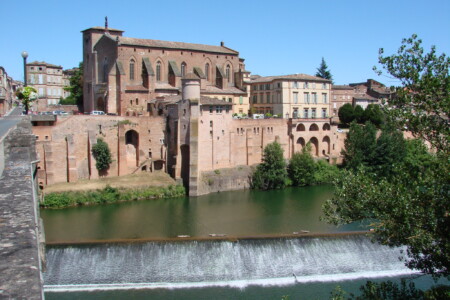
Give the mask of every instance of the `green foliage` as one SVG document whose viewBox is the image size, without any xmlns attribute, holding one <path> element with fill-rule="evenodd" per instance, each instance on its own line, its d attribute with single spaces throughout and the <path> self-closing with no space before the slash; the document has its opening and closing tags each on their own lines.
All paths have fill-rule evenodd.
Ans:
<svg viewBox="0 0 450 300">
<path fill-rule="evenodd" d="M 403 85 L 396 89 L 396 96 L 389 101 L 386 113 L 388 120 L 401 130 L 409 130 L 416 136 L 429 142 L 432 146 L 435 154 L 427 153 L 420 141 L 402 142 L 398 134 L 386 132 L 376 143 L 374 160 L 370 168 L 359 168 L 356 163 L 350 171 L 346 171 L 338 178 L 334 197 L 323 206 L 327 221 L 337 224 L 342 224 L 365 219 L 373 220 L 374 238 L 381 243 L 392 246 L 407 245 L 407 254 L 404 258 L 408 267 L 436 276 L 450 276 L 450 260 L 450 189 L 449 138 L 450 82 L 449 76 L 450 59 L 443 54 L 437 57 L 434 46 L 426 55 L 421 47 L 421 41 L 414 35 L 408 39 L 404 39 L 396 55 L 384 57 L 382 48 L 380 52 L 379 61 L 389 74 L 398 79 Z M 346 148 L 347 154 L 352 154 L 352 147 Z M 365 159 L 359 157 L 362 167 Z"/>
<path fill-rule="evenodd" d="M 25 114 L 28 114 L 29 109 L 32 102 L 38 98 L 37 92 L 35 88 L 28 86 L 26 86 L 16 92 L 16 95 L 21 101 L 25 108 Z"/>
<path fill-rule="evenodd" d="M 324 184 L 331 183 L 339 176 L 340 172 L 340 171 L 336 165 L 329 164 L 326 160 L 318 160 L 315 164 L 314 176 L 313 180 L 314 184 Z"/>
<path fill-rule="evenodd" d="M 345 104 L 339 108 L 338 113 L 339 118 L 340 122 L 347 125 L 354 121 L 355 117 L 355 112 L 353 106 L 349 103 L 347 103 Z"/>
<path fill-rule="evenodd" d="M 96 160 L 96 166 L 97 170 L 101 172 L 107 170 L 112 161 L 109 147 L 107 143 L 102 140 L 104 139 L 98 138 L 96 143 L 92 148 L 92 153 L 94 157 Z"/>
<path fill-rule="evenodd" d="M 273 189 L 277 189 L 284 188 L 286 185 L 287 176 L 286 165 L 283 155 L 283 151 L 279 143 L 275 142 L 269 144 L 264 148 L 263 159 L 262 163 L 258 165 L 252 177 L 252 187 L 258 189 L 266 190 Z"/>
<path fill-rule="evenodd" d="M 360 124 L 364 124 L 365 122 L 364 114 L 364 110 L 360 105 L 356 105 L 356 107 L 354 109 L 354 120 L 356 120 L 356 122 Z"/>
<path fill-rule="evenodd" d="M 333 78 L 330 71 L 329 72 L 328 67 L 323 57 L 322 56 L 322 60 L 320 65 L 318 69 L 317 67 L 317 71 L 316 76 L 319 77 L 330 80 L 333 80 Z"/>
<path fill-rule="evenodd" d="M 75 105 L 77 104 L 75 99 L 71 97 L 66 97 L 68 98 L 62 98 L 59 100 L 59 104 L 64 105 Z"/>
<path fill-rule="evenodd" d="M 340 286 L 336 286 L 334 290 L 331 293 L 330 300 L 346 300 L 345 297 L 346 293 Z"/>
<path fill-rule="evenodd" d="M 73 75 L 70 79 L 69 86 L 64 88 L 66 91 L 70 92 L 70 96 L 69 96 L 62 101 L 66 103 L 63 103 L 60 102 L 60 104 L 75 104 L 79 106 L 79 107 L 83 106 L 83 86 L 84 82 L 83 75 L 83 62 L 80 62 L 78 67 Z"/>
<path fill-rule="evenodd" d="M 384 119 L 384 116 L 382 110 L 381 110 L 379 105 L 375 104 L 369 104 L 365 110 L 364 110 L 362 118 L 362 121 L 366 122 L 370 122 L 379 128 L 383 123 Z"/>
<path fill-rule="evenodd" d="M 437 55 L 435 46 L 432 46 L 429 53 L 425 53 L 421 45 L 422 41 L 413 34 L 411 38 L 403 39 L 401 46 L 396 54 L 389 56 L 383 56 L 385 50 L 379 49 L 379 62 L 386 71 L 401 82 L 401 86 L 396 88 L 396 94 L 389 102 L 388 117 L 397 123 L 399 128 L 406 128 L 418 137 L 430 142 L 433 147 L 440 151 L 444 151 L 448 153 L 450 136 L 450 127 L 448 123 L 450 115 L 450 78 L 449 74 L 450 60 L 445 54 Z M 374 68 L 379 74 L 383 72 Z"/>
<path fill-rule="evenodd" d="M 344 143 L 344 149 L 342 150 L 342 154 L 344 158 L 344 166 L 349 169 L 355 170 L 361 166 L 368 166 L 372 161 L 375 155 L 376 143 L 376 128 L 369 122 L 364 125 L 359 125 L 354 122 L 352 122 L 347 137 Z"/>
<path fill-rule="evenodd" d="M 312 185 L 314 182 L 314 173 L 316 166 L 313 158 L 310 152 L 311 150 L 311 146 L 309 143 L 304 147 L 303 147 L 302 151 L 294 153 L 289 163 L 288 168 L 288 174 L 293 186 L 301 186 Z"/>
<path fill-rule="evenodd" d="M 114 203 L 124 201 L 134 201 L 161 198 L 171 198 L 185 196 L 185 190 L 183 186 L 178 186 L 171 185 L 167 187 L 149 187 L 138 189 L 120 189 L 109 186 L 107 186 L 102 190 L 74 192 L 50 193 L 44 196 L 44 201 L 40 205 L 45 208 L 61 208 L 73 206 Z"/>
</svg>

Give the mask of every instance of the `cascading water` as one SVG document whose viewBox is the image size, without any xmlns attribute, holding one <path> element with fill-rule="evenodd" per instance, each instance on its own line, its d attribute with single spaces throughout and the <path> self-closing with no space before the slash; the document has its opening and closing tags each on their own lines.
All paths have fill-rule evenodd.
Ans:
<svg viewBox="0 0 450 300">
<path fill-rule="evenodd" d="M 402 248 L 391 248 L 372 243 L 367 236 L 345 236 L 342 237 L 251 240 L 242 240 L 238 242 L 218 241 L 201 241 L 130 244 L 115 244 L 63 247 L 52 247 L 47 252 L 47 270 L 44 277 L 46 291 L 145 288 L 167 288 L 203 286 L 233 286 L 244 287 L 248 285 L 281 285 L 299 282 L 341 280 L 368 277 L 393 276 L 412 273 L 399 259 Z"/>
</svg>

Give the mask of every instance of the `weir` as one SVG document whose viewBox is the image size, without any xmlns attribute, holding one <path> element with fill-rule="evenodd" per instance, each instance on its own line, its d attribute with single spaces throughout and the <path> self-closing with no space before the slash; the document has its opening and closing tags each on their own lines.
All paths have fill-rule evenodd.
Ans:
<svg viewBox="0 0 450 300">
<path fill-rule="evenodd" d="M 404 248 L 391 248 L 371 242 L 369 237 L 361 235 L 345 236 L 274 239 L 240 240 L 236 242 L 218 241 L 157 242 L 122 244 L 109 244 L 49 247 L 47 251 L 47 270 L 44 276 L 45 287 L 46 292 L 59 291 L 151 288 L 178 288 L 212 286 L 220 286 L 245 287 L 249 285 L 282 285 L 313 281 L 318 282 L 403 275 L 412 273 L 399 259 Z"/>
</svg>

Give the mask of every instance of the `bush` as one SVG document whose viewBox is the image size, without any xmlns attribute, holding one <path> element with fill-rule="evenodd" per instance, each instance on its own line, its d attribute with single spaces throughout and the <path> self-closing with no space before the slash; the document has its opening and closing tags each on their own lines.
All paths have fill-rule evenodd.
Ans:
<svg viewBox="0 0 450 300">
<path fill-rule="evenodd" d="M 344 124 L 350 124 L 355 118 L 355 114 L 354 109 L 352 105 L 348 103 L 347 103 L 340 107 L 338 113 L 338 114 L 340 122 Z"/>
<path fill-rule="evenodd" d="M 258 189 L 266 190 L 273 189 L 277 189 L 284 188 L 286 185 L 287 176 L 286 165 L 283 155 L 283 151 L 279 143 L 275 142 L 267 145 L 264 149 L 263 159 L 262 163 L 257 166 L 257 168 L 252 177 L 252 187 Z"/>
<path fill-rule="evenodd" d="M 97 144 L 95 144 L 92 148 L 92 153 L 93 155 L 96 160 L 96 167 L 99 172 L 104 171 L 108 169 L 111 162 L 112 162 L 110 150 L 108 144 L 103 141 L 103 139 L 99 138 L 97 140 Z"/>
<path fill-rule="evenodd" d="M 320 160 L 316 162 L 314 174 L 314 178 L 313 182 L 316 184 L 324 184 L 333 182 L 333 180 L 339 176 L 340 172 L 337 166 L 329 164 L 326 160 Z"/>
<path fill-rule="evenodd" d="M 294 153 L 289 163 L 288 168 L 288 173 L 289 177 L 292 182 L 292 185 L 297 186 L 301 186 L 312 185 L 314 181 L 315 162 L 310 152 L 311 148 L 309 142 L 304 148 L 303 146 L 302 153 L 298 152 Z"/>
</svg>

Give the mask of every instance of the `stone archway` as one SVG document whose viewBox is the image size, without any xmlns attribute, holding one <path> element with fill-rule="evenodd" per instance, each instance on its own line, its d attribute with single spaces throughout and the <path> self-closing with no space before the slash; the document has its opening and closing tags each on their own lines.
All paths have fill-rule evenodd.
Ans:
<svg viewBox="0 0 450 300">
<path fill-rule="evenodd" d="M 299 123 L 296 128 L 296 131 L 305 131 L 305 127 L 304 124 L 300 123 Z"/>
<path fill-rule="evenodd" d="M 311 146 L 311 154 L 316 157 L 319 156 L 319 143 L 317 138 L 316 137 L 312 137 L 309 141 L 309 142 Z"/>
<path fill-rule="evenodd" d="M 297 145 L 300 145 L 298 146 L 297 147 L 298 151 L 300 151 L 304 148 L 306 143 L 305 142 L 305 141 L 303 137 L 299 137 L 296 142 Z"/>
<path fill-rule="evenodd" d="M 127 166 L 131 168 L 134 168 L 139 166 L 139 134 L 134 130 L 128 130 L 125 134 L 126 153 L 127 161 Z"/>
<path fill-rule="evenodd" d="M 97 100 L 97 110 L 104 111 L 105 111 L 105 102 L 103 98 L 102 97 L 98 97 Z"/>
<path fill-rule="evenodd" d="M 330 154 L 330 138 L 327 136 L 326 136 L 322 139 L 323 147 L 322 154 L 327 155 L 325 154 Z"/>
<path fill-rule="evenodd" d="M 309 130 L 310 131 L 319 131 L 319 128 L 317 124 L 314 123 L 310 125 Z"/>
<path fill-rule="evenodd" d="M 325 131 L 329 131 L 330 129 L 330 124 L 329 123 L 325 123 L 323 126 L 322 130 Z"/>
</svg>

